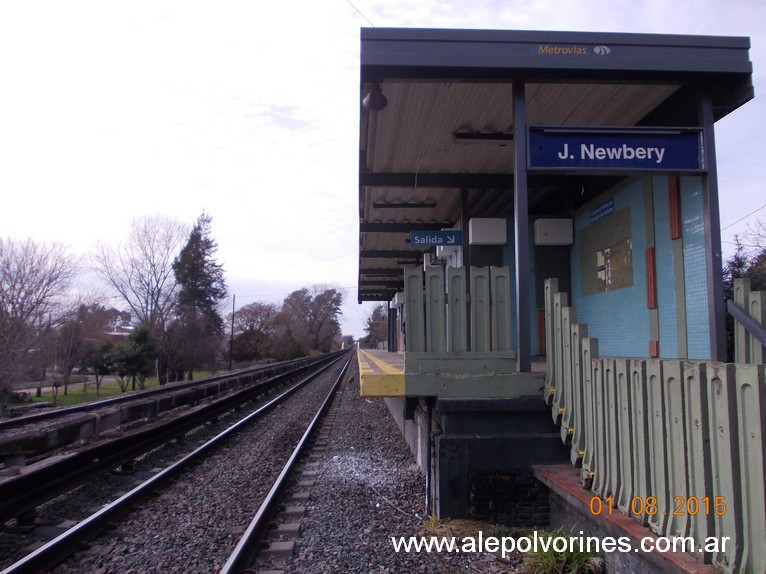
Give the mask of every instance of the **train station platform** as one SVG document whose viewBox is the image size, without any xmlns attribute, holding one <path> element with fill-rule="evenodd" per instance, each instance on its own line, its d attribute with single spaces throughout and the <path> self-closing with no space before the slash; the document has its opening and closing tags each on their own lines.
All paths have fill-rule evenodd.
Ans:
<svg viewBox="0 0 766 574">
<path fill-rule="evenodd" d="M 395 397 L 400 396 L 421 397 L 430 396 L 445 399 L 467 398 L 472 399 L 512 398 L 527 396 L 539 396 L 544 385 L 545 373 L 545 363 L 535 362 L 528 373 L 517 373 L 515 358 L 512 354 L 490 353 L 437 353 L 391 352 L 379 350 L 358 349 L 361 392 L 362 396 L 374 396 Z"/>
<path fill-rule="evenodd" d="M 404 353 L 394 353 L 385 351 L 368 349 L 359 349 L 357 354 L 359 367 L 361 392 L 362 396 L 403 396 L 405 392 Z"/>
</svg>

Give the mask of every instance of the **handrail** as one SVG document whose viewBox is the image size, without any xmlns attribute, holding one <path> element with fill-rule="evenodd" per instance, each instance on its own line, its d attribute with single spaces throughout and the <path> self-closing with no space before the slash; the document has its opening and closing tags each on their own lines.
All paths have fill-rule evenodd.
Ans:
<svg viewBox="0 0 766 574">
<path fill-rule="evenodd" d="M 743 308 L 732 300 L 727 300 L 727 309 L 730 315 L 736 320 L 753 336 L 763 345 L 766 346 L 766 329 L 752 318 Z"/>
</svg>

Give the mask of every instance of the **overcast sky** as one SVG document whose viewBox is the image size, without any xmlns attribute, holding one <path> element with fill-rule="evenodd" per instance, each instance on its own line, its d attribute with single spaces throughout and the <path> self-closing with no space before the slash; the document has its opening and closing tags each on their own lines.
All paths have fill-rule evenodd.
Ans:
<svg viewBox="0 0 766 574">
<path fill-rule="evenodd" d="M 766 111 L 763 69 L 766 65 L 766 3 L 761 0 L 591 0 L 587 2 L 516 0 L 346 0 L 152 1 L 2 0 L 0 12 L 0 236 L 68 244 L 74 253 L 88 253 L 98 241 L 116 244 L 126 237 L 132 219 L 162 213 L 191 224 L 204 210 L 212 215 L 219 256 L 238 307 L 256 300 L 279 302 L 291 291 L 320 283 L 347 288 L 343 332 L 360 336 L 372 304 L 357 305 L 358 214 L 359 30 L 365 26 L 595 31 L 750 36 L 756 98 L 716 125 L 723 242 L 730 242 L 759 216 L 766 221 L 766 208 L 738 223 L 733 223 L 766 204 L 763 180 Z M 731 254 L 731 244 L 724 243 L 725 256 Z"/>
</svg>

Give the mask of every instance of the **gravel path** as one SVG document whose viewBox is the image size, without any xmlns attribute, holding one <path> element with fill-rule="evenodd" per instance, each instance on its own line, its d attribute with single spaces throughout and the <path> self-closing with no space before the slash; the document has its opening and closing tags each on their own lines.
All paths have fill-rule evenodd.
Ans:
<svg viewBox="0 0 766 574">
<path fill-rule="evenodd" d="M 359 397 L 358 375 L 355 360 L 351 373 L 354 382 L 345 385 L 338 401 L 338 413 L 329 435 L 328 445 L 319 467 L 293 558 L 288 561 L 276 562 L 267 566 L 297 574 L 342 573 L 444 573 L 473 572 L 494 573 L 516 571 L 490 554 L 472 555 L 424 553 L 395 553 L 391 540 L 391 536 L 410 536 L 424 532 L 425 481 L 382 398 Z M 444 534 L 451 532 L 459 536 L 459 531 L 447 529 Z"/>
</svg>

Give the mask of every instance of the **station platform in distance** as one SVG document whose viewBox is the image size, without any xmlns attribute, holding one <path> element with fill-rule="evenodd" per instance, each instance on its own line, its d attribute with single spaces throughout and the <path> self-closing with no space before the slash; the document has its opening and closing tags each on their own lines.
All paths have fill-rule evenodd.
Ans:
<svg viewBox="0 0 766 574">
<path fill-rule="evenodd" d="M 403 396 L 405 392 L 404 354 L 379 350 L 365 349 L 358 349 L 358 362 L 359 366 L 361 394 L 365 396 Z"/>
</svg>

